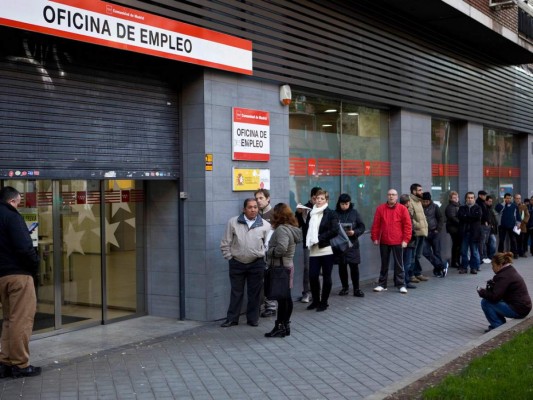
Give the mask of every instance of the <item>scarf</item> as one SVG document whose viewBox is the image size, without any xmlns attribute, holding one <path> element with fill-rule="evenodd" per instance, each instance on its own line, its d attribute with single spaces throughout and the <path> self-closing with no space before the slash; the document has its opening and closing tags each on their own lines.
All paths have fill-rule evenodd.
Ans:
<svg viewBox="0 0 533 400">
<path fill-rule="evenodd" d="M 328 207 L 328 202 L 326 204 L 318 209 L 315 205 L 310 213 L 310 220 L 308 225 L 308 229 L 306 239 L 306 244 L 307 248 L 311 248 L 311 247 L 319 242 L 318 235 L 319 227 L 321 218 L 324 210 Z"/>
</svg>

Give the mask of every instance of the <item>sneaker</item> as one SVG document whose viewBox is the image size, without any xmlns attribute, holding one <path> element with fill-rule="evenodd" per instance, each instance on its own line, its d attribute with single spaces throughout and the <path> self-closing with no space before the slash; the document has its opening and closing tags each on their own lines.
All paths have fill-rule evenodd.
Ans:
<svg viewBox="0 0 533 400">
<path fill-rule="evenodd" d="M 409 283 L 420 283 L 420 280 L 418 279 L 414 276 L 412 276 L 409 281 L 411 282 Z"/>
<path fill-rule="evenodd" d="M 12 377 L 15 378 L 28 377 L 37 376 L 41 374 L 41 367 L 37 367 L 30 365 L 28 367 L 24 368 L 20 368 L 16 366 L 12 366 Z"/>
<path fill-rule="evenodd" d="M 305 303 L 309 303 L 310 301 L 310 294 L 308 293 L 306 293 L 301 297 L 300 302 Z"/>
<path fill-rule="evenodd" d="M 442 272 L 442 276 L 443 278 L 446 277 L 446 276 L 448 272 L 449 267 L 449 263 L 447 260 L 446 263 L 444 265 Z"/>
<path fill-rule="evenodd" d="M 374 292 L 378 292 L 387 291 L 387 288 L 385 288 L 381 286 L 378 286 L 373 289 Z"/>
<path fill-rule="evenodd" d="M 470 272 L 472 274 L 478 274 L 478 271 L 474 269 L 471 269 Z"/>
<path fill-rule="evenodd" d="M 405 294 L 409 292 L 407 291 L 406 287 L 401 287 L 399 290 L 399 291 L 401 294 Z"/>
<path fill-rule="evenodd" d="M 489 264 L 491 263 L 491 259 L 489 258 L 484 258 L 483 261 L 484 264 Z"/>
<path fill-rule="evenodd" d="M 460 274 L 465 274 L 469 271 L 466 270 L 468 269 L 460 268 L 458 272 Z"/>
<path fill-rule="evenodd" d="M 341 296 L 345 296 L 349 294 L 349 290 L 348 288 L 345 288 L 341 289 L 341 290 L 338 295 Z"/>
<path fill-rule="evenodd" d="M 357 290 L 354 290 L 354 294 L 352 294 L 356 297 L 364 297 L 365 295 L 363 291 L 359 289 L 355 289 Z"/>
<path fill-rule="evenodd" d="M 410 283 L 409 282 L 406 286 L 407 289 L 416 289 L 417 287 L 417 286 Z"/>
<path fill-rule="evenodd" d="M 429 278 L 421 274 L 421 275 L 416 276 L 416 278 L 420 281 L 428 281 L 429 279 Z"/>
</svg>

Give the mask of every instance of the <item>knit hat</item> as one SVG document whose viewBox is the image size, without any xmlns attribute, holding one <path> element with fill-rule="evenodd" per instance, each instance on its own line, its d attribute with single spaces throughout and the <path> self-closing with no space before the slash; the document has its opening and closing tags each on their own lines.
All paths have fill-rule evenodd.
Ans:
<svg viewBox="0 0 533 400">
<path fill-rule="evenodd" d="M 431 200 L 431 193 L 429 192 L 424 192 L 422 196 L 422 200 Z"/>
</svg>

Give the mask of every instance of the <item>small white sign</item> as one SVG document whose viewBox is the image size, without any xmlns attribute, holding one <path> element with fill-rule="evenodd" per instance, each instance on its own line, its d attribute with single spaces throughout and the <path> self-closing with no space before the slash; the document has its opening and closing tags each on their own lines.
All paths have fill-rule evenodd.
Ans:
<svg viewBox="0 0 533 400">
<path fill-rule="evenodd" d="M 269 112 L 235 107 L 232 110 L 233 115 L 232 122 L 232 160 L 258 161 L 269 161 L 270 155 L 270 125 Z"/>
</svg>

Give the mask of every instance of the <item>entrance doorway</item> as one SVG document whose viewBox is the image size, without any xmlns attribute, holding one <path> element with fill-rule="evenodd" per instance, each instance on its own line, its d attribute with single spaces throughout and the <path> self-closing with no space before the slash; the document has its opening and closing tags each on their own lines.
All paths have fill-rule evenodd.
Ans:
<svg viewBox="0 0 533 400">
<path fill-rule="evenodd" d="M 144 314 L 144 274 L 145 268 L 142 248 L 144 247 L 144 181 L 123 180 L 4 180 L 2 185 L 15 187 L 21 194 L 22 199 L 19 211 L 29 225 L 33 222 L 38 222 L 38 227 L 31 236 L 40 256 L 40 263 L 36 287 L 38 303 L 34 332 L 41 333 L 99 323 Z"/>
</svg>

